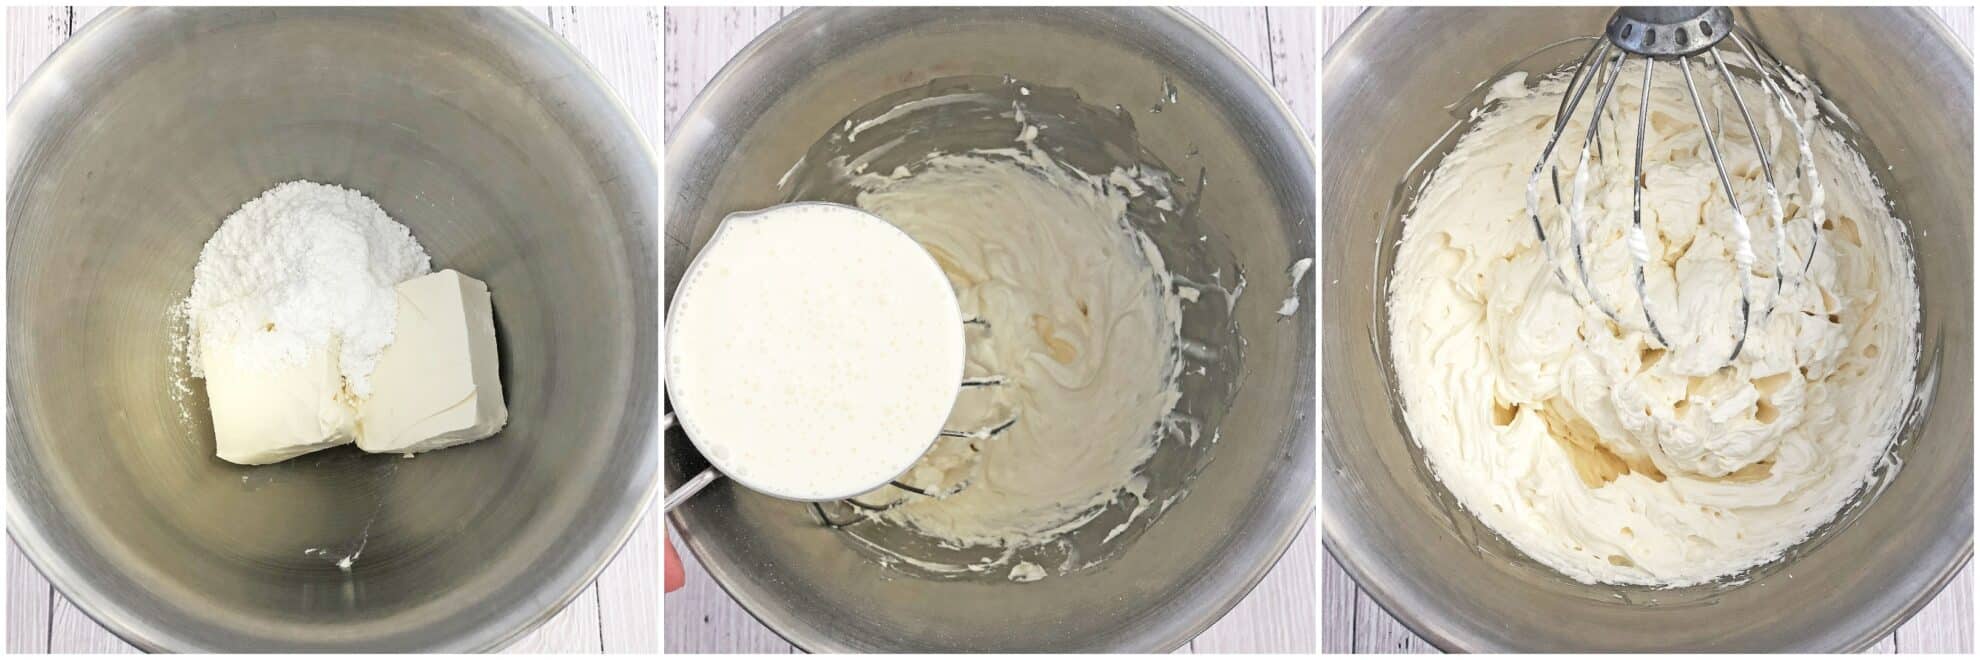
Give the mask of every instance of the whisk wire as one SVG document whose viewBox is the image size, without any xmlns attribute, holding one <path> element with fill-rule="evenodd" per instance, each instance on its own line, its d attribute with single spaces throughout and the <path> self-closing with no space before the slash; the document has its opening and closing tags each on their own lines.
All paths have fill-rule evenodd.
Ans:
<svg viewBox="0 0 1980 660">
<path fill-rule="evenodd" d="M 1753 293 L 1756 263 L 1753 226 L 1740 201 L 1726 156 L 1738 150 L 1737 128 L 1744 126 L 1764 180 L 1762 222 L 1772 233 L 1774 287 L 1756 321 L 1764 324 L 1783 297 L 1790 277 L 1800 282 L 1810 272 L 1822 227 L 1822 188 L 1806 133 L 1788 91 L 1804 93 L 1805 81 L 1740 31 L 1727 7 L 1626 7 L 1613 14 L 1605 32 L 1573 66 L 1551 132 L 1528 180 L 1527 211 L 1541 250 L 1561 284 L 1578 305 L 1592 305 L 1619 327 L 1623 324 L 1605 292 L 1594 285 L 1587 252 L 1590 236 L 1608 237 L 1585 216 L 1589 182 L 1596 164 L 1619 163 L 1625 105 L 1609 106 L 1630 55 L 1644 60 L 1636 127 L 1630 221 L 1622 233 L 1629 258 L 1630 274 L 1651 339 L 1664 349 L 1675 349 L 1650 297 L 1649 274 L 1653 261 L 1643 217 L 1643 199 L 1649 184 L 1645 167 L 1655 75 L 1659 62 L 1670 62 L 1679 70 L 1687 97 L 1729 210 L 1729 240 L 1738 283 L 1738 326 L 1726 365 L 1740 358 L 1756 319 Z M 1796 187 L 1806 187 L 1807 203 L 1801 207 L 1811 226 L 1807 253 L 1797 274 L 1788 264 L 1792 251 L 1782 186 L 1789 181 L 1775 167 L 1773 150 L 1784 136 L 1763 133 L 1738 79 L 1717 46 L 1728 37 L 1741 52 L 1774 107 L 1761 106 L 1763 119 L 1784 118 L 1794 131 L 1798 152 Z M 1565 196 L 1555 150 L 1590 87 L 1599 89 Z M 1562 249 L 1541 219 L 1539 187 L 1543 173 L 1550 175 L 1554 197 L 1569 244 Z M 1725 91 L 1710 89 L 1709 105 L 1692 70 L 1695 63 L 1703 70 L 1716 69 Z M 1580 286 L 1571 285 L 1565 261 L 1571 258 Z M 1602 134 L 1604 118 L 1615 114 L 1608 137 Z M 1703 224 L 1717 232 L 1717 224 L 1708 218 Z"/>
<path fill-rule="evenodd" d="M 1621 67 L 1628 54 L 1619 50 L 1614 60 L 1609 63 L 1607 74 L 1602 76 L 1606 81 L 1591 113 L 1587 132 L 1573 176 L 1571 202 L 1566 211 L 1566 219 L 1570 232 L 1570 244 L 1579 280 L 1595 305 L 1605 316 L 1620 324 L 1620 320 L 1600 290 L 1594 286 L 1589 272 L 1584 248 L 1586 244 L 1587 220 L 1584 216 L 1586 188 L 1590 177 L 1590 145 L 1597 140 L 1603 112 L 1614 89 L 1621 76 Z"/>
<path fill-rule="evenodd" d="M 1736 360 L 1743 348 L 1748 332 L 1751 310 L 1751 271 L 1755 257 L 1752 251 L 1751 230 L 1737 200 L 1723 157 L 1719 149 L 1691 72 L 1689 57 L 1678 57 L 1678 64 L 1684 78 L 1691 101 L 1702 127 L 1706 145 L 1712 159 L 1732 216 L 1731 223 L 1735 241 L 1735 263 L 1738 270 L 1741 297 L 1739 303 L 1740 321 L 1734 346 L 1726 361 Z"/>
<path fill-rule="evenodd" d="M 1539 213 L 1539 185 L 1542 174 L 1549 172 L 1553 153 L 1567 127 L 1567 119 L 1579 104 L 1594 76 L 1581 76 L 1588 63 L 1606 54 L 1610 44 L 1604 40 L 1598 40 L 1577 64 L 1569 84 L 1569 91 L 1557 112 L 1554 127 L 1528 180 L 1526 195 L 1526 204 L 1531 224 L 1543 254 L 1548 255 L 1558 282 L 1579 302 L 1580 297 L 1575 295 L 1563 268 L 1552 256 L 1554 252 Z M 1557 205 L 1561 204 L 1558 174 L 1553 175 L 1553 188 Z"/>
<path fill-rule="evenodd" d="M 1649 112 L 1641 110 L 1649 107 L 1655 64 L 1655 59 L 1646 59 L 1640 100 L 1632 184 L 1632 224 L 1629 231 L 1628 244 L 1632 265 L 1634 283 L 1640 300 L 1645 321 L 1653 337 L 1658 344 L 1668 349 L 1670 344 L 1653 314 L 1647 285 L 1646 266 L 1650 256 L 1646 237 L 1642 225 L 1642 196 L 1646 183 L 1643 170 L 1643 159 Z"/>
<path fill-rule="evenodd" d="M 838 504 L 847 505 L 848 516 L 835 516 L 827 512 L 825 503 L 815 502 L 809 503 L 809 507 L 823 525 L 833 528 L 842 528 L 874 519 L 875 515 L 889 511 L 906 503 L 908 498 L 900 498 L 884 504 L 869 504 L 860 500 L 857 496 L 834 501 Z M 938 431 L 938 438 L 969 439 L 968 448 L 972 451 L 980 451 L 976 441 L 992 439 L 1014 427 L 1020 420 L 1015 415 L 988 427 L 967 431 L 944 429 Z M 897 478 L 886 484 L 899 491 L 923 498 L 942 499 L 956 495 L 971 486 L 972 478 L 965 478 L 943 490 L 909 484 Z M 960 385 L 965 388 L 990 387 L 1007 385 L 1010 381 L 1003 375 L 964 377 Z M 985 319 L 973 316 L 963 319 L 964 325 L 977 328 L 987 333 L 992 331 L 992 325 Z"/>
<path fill-rule="evenodd" d="M 1810 223 L 1810 242 L 1801 270 L 1796 276 L 1797 280 L 1803 278 L 1812 267 L 1823 220 L 1820 201 L 1823 195 L 1818 172 L 1799 115 L 1793 108 L 1788 95 L 1775 81 L 1775 70 L 1782 80 L 1789 80 L 1785 66 L 1763 48 L 1751 46 L 1737 29 L 1727 35 L 1751 64 L 1761 73 L 1760 78 L 1795 133 L 1799 158 L 1797 175 L 1801 180 L 1809 182 L 1811 198 L 1817 202 L 1803 207 Z"/>
<path fill-rule="evenodd" d="M 1766 185 L 1764 196 L 1768 216 L 1766 220 L 1772 231 L 1774 247 L 1774 293 L 1758 317 L 1763 325 L 1771 315 L 1783 292 L 1785 279 L 1784 271 L 1787 249 L 1784 212 L 1769 155 L 1769 145 L 1762 145 L 1762 136 L 1755 123 L 1732 74 L 1717 51 L 1713 49 L 1706 51 L 1729 89 L 1739 114 L 1747 128 L 1756 154 L 1761 165 Z"/>
</svg>

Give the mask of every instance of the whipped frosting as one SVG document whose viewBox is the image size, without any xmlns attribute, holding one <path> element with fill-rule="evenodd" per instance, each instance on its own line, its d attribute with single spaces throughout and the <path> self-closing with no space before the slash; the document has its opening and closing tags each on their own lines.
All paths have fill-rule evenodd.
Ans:
<svg viewBox="0 0 1980 660">
<path fill-rule="evenodd" d="M 1434 173 L 1406 218 L 1389 289 L 1390 341 L 1407 423 L 1438 478 L 1464 507 L 1528 555 L 1581 582 L 1677 586 L 1711 582 L 1773 560 L 1836 516 L 1870 478 L 1894 437 L 1913 388 L 1919 300 L 1906 238 L 1864 160 L 1836 131 L 1821 123 L 1813 94 L 1801 92 L 1785 107 L 1754 80 L 1738 82 L 1779 184 L 1771 193 L 1752 140 L 1716 70 L 1694 69 L 1740 207 L 1729 207 L 1681 74 L 1669 63 L 1659 64 L 1649 100 L 1641 234 L 1630 231 L 1642 61 L 1626 64 L 1599 129 L 1604 148 L 1581 151 L 1596 93 L 1588 93 L 1555 151 L 1565 205 L 1557 203 L 1546 178 L 1534 196 L 1554 257 L 1545 254 L 1529 220 L 1527 179 L 1547 140 L 1568 81 L 1560 74 L 1530 85 L 1520 73 L 1493 83 L 1485 109 Z M 1667 345 L 1650 328 L 1635 281 L 1635 263 L 1643 263 L 1650 314 Z M 1566 246 L 1577 231 L 1585 243 L 1588 288 Z M 1741 289 L 1750 291 L 1753 319 L 1741 333 Z"/>
</svg>

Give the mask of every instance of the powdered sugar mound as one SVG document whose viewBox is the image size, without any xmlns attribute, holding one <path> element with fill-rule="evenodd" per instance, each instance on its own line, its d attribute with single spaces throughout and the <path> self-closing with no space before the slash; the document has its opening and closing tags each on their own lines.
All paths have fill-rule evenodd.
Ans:
<svg viewBox="0 0 1980 660">
<path fill-rule="evenodd" d="M 226 350 L 246 364 L 297 365 L 335 339 L 342 339 L 338 365 L 352 394 L 361 397 L 370 395 L 369 376 L 381 351 L 392 342 L 396 318 L 395 284 L 430 272 L 430 258 L 406 228 L 388 216 L 376 202 L 356 191 L 303 180 L 280 185 L 251 200 L 227 218 L 205 245 L 195 269 L 193 287 L 185 305 L 188 324 L 188 357 L 195 376 L 202 376 L 200 356 L 209 351 Z"/>
</svg>

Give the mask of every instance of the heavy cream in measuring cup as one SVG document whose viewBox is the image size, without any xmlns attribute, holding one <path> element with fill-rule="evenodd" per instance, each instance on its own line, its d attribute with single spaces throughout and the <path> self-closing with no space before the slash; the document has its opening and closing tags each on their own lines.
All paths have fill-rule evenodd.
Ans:
<svg viewBox="0 0 1980 660">
<path fill-rule="evenodd" d="M 906 234 L 880 218 L 848 206 L 804 202 L 727 217 L 678 283 L 668 315 L 666 385 L 678 419 L 697 447 L 721 472 L 753 489 L 792 499 L 819 500 L 846 497 L 877 488 L 910 467 L 932 444 L 955 402 L 964 366 L 964 330 L 956 296 L 935 260 Z"/>
</svg>

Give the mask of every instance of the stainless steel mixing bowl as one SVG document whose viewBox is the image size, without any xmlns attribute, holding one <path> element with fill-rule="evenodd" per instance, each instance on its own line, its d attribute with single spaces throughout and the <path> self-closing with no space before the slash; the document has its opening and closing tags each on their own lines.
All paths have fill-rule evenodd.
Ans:
<svg viewBox="0 0 1980 660">
<path fill-rule="evenodd" d="M 8 117 L 8 531 L 61 592 L 114 633 L 145 649 L 318 650 L 488 649 L 501 646 L 559 611 L 603 567 L 633 528 L 657 484 L 656 162 L 629 116 L 576 53 L 519 10 L 123 9 L 101 17 L 49 59 L 11 102 Z M 263 190 L 294 178 L 333 183 L 364 191 L 409 228 L 441 266 L 485 279 L 493 293 L 509 425 L 494 438 L 409 459 L 339 447 L 271 466 L 242 468 L 216 459 L 200 381 L 182 407 L 173 397 L 172 306 L 187 294 L 197 253 L 224 217 Z M 333 562 L 361 550 L 347 574 Z"/>
<path fill-rule="evenodd" d="M 1885 634 L 1934 596 L 1969 557 L 1972 549 L 1972 69 L 1970 56 L 1932 15 L 1918 9 L 1738 9 L 1738 20 L 1788 63 L 1813 77 L 1861 128 L 1876 170 L 1913 238 L 1923 305 L 1919 395 L 1903 435 L 1902 467 L 1887 487 L 1781 562 L 1758 571 L 1747 584 L 1660 591 L 1581 585 L 1532 562 L 1454 505 L 1427 472 L 1400 418 L 1383 358 L 1388 341 L 1381 318 L 1400 219 L 1394 208 L 1413 162 L 1467 111 L 1460 98 L 1507 65 L 1558 40 L 1599 33 L 1609 9 L 1395 9 L 1366 13 L 1330 50 L 1323 63 L 1325 264 L 1323 530 L 1326 547 L 1367 592 L 1416 633 L 1442 648 L 1473 650 L 1830 650 L 1863 648 Z M 1532 62 L 1543 71 L 1564 63 L 1574 48 L 1556 48 L 1556 58 Z"/>
<path fill-rule="evenodd" d="M 1144 147 L 1194 185 L 1200 171 L 1210 182 L 1198 201 L 1213 242 L 1227 243 L 1248 282 L 1234 309 L 1245 352 L 1232 404 L 1208 397 L 1218 384 L 1185 382 L 1184 407 L 1217 408 L 1223 424 L 1203 430 L 1199 450 L 1210 459 L 1184 497 L 1117 556 L 1090 570 L 1023 584 L 1001 578 L 937 580 L 883 568 L 843 534 L 820 526 L 804 506 L 719 483 L 671 513 L 682 540 L 739 603 L 792 643 L 809 650 L 1170 650 L 1220 618 L 1264 575 L 1295 536 L 1312 507 L 1314 458 L 1312 277 L 1300 285 L 1301 308 L 1288 319 L 1275 314 L 1292 285 L 1287 266 L 1314 253 L 1313 161 L 1310 141 L 1264 81 L 1202 25 L 1175 11 L 1158 9 L 814 9 L 793 14 L 741 52 L 703 92 L 680 121 L 668 144 L 667 288 L 671 292 L 691 256 L 725 214 L 780 203 L 780 180 L 820 138 L 856 109 L 894 93 L 957 76 L 1012 77 L 1031 84 L 1075 90 L 1088 104 L 1126 107 Z M 678 484 L 704 465 L 685 438 L 669 436 L 664 473 Z M 1167 80 L 1178 98 L 1158 113 Z M 700 616 L 675 608 L 667 616 Z M 1192 461 L 1164 464 L 1187 470 Z"/>
</svg>

